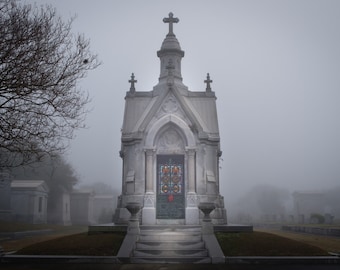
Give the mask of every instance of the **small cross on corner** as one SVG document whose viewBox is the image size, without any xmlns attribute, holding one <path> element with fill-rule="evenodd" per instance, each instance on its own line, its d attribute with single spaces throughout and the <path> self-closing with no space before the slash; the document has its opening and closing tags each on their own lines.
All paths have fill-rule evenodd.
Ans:
<svg viewBox="0 0 340 270">
<path fill-rule="evenodd" d="M 204 79 L 204 83 L 206 83 L 206 90 L 207 92 L 211 92 L 211 88 L 210 84 L 213 82 L 210 78 L 209 72 L 208 74 L 207 72 L 207 77 L 205 81 Z"/>
<path fill-rule="evenodd" d="M 131 79 L 127 82 L 131 83 L 130 90 L 130 92 L 135 92 L 135 83 L 137 83 L 137 80 L 135 80 L 135 77 L 133 72 L 131 75 Z"/>
</svg>

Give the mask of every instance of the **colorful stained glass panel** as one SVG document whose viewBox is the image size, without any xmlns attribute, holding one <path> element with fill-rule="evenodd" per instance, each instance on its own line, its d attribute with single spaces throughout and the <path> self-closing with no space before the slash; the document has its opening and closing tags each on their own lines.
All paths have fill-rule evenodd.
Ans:
<svg viewBox="0 0 340 270">
<path fill-rule="evenodd" d="M 159 164 L 159 181 L 158 181 L 160 186 L 159 189 L 160 194 L 181 194 L 182 192 L 182 173 L 183 171 L 182 164 L 172 163 L 173 161 L 170 159 L 167 163 L 161 164 Z"/>
</svg>

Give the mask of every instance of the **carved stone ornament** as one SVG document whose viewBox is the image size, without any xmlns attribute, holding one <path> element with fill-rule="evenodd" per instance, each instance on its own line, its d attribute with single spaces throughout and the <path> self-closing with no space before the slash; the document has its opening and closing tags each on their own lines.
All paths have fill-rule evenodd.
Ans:
<svg viewBox="0 0 340 270">
<path fill-rule="evenodd" d="M 162 108 L 162 110 L 166 113 L 174 113 L 178 110 L 179 106 L 177 102 L 175 97 L 171 95 L 170 95 L 167 100 L 163 103 Z"/>
<path fill-rule="evenodd" d="M 173 129 L 167 129 L 163 134 L 160 139 L 159 142 L 159 147 L 162 149 L 169 149 L 176 150 L 183 149 L 184 146 L 183 143 L 182 139 L 178 133 Z"/>
<path fill-rule="evenodd" d="M 151 194 L 146 194 L 144 198 L 144 207 L 155 207 L 155 195 Z"/>
</svg>

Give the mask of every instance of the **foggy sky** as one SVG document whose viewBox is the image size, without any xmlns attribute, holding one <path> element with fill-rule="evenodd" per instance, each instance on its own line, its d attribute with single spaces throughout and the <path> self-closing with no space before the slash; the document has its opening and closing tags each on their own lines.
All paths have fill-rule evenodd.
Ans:
<svg viewBox="0 0 340 270">
<path fill-rule="evenodd" d="M 77 14 L 73 27 L 74 32 L 84 33 L 91 41 L 92 51 L 96 52 L 103 64 L 78 85 L 90 94 L 92 111 L 87 118 L 88 129 L 78 131 L 76 139 L 71 142 L 71 147 L 67 158 L 73 165 L 84 183 L 102 181 L 121 188 L 120 130 L 123 121 L 124 97 L 129 88 L 130 75 L 134 71 L 137 81 L 136 91 L 149 91 L 157 84 L 160 71 L 160 64 L 156 53 L 160 48 L 169 27 L 161 21 L 170 11 L 181 20 L 174 27 L 174 32 L 185 54 L 182 63 L 183 82 L 192 91 L 205 91 L 205 86 L 203 82 L 208 71 L 213 81 L 212 90 L 216 92 L 223 162 L 220 170 L 221 192 L 227 202 L 257 184 L 270 184 L 295 190 L 306 190 L 325 189 L 340 184 L 340 88 L 340 1 L 310 0 L 260 1 L 192 0 L 181 1 L 99 0 L 39 0 L 38 4 L 50 2 L 65 19 Z"/>
</svg>

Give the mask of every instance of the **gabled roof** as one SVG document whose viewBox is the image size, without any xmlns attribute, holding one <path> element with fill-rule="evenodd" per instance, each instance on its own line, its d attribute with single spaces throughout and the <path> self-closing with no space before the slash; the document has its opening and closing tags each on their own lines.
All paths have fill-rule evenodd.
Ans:
<svg viewBox="0 0 340 270">
<path fill-rule="evenodd" d="M 43 180 L 13 180 L 11 183 L 11 188 L 16 189 L 42 189 L 46 191 L 50 190 L 49 189 L 45 181 Z"/>
<path fill-rule="evenodd" d="M 127 95 L 123 127 L 122 130 L 122 141 L 126 140 L 141 139 L 142 133 L 146 131 L 146 128 L 160 109 L 167 97 L 171 94 L 175 97 L 189 122 L 188 124 L 193 131 L 197 133 L 199 138 L 210 139 L 215 141 L 219 139 L 219 135 L 217 117 L 215 97 L 214 93 L 198 92 L 192 92 L 188 91 L 183 94 L 174 84 L 161 91 L 160 90 L 158 95 L 153 96 L 151 92 L 136 92 L 136 95 Z"/>
</svg>

